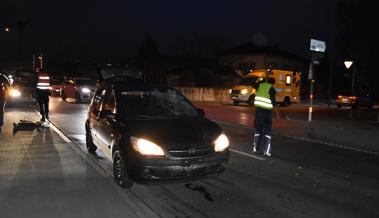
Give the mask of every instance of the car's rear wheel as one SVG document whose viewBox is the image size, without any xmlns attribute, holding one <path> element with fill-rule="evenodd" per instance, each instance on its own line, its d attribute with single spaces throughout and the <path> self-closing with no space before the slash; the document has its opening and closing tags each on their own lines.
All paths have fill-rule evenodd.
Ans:
<svg viewBox="0 0 379 218">
<path fill-rule="evenodd" d="M 76 101 L 77 103 L 81 103 L 82 101 L 80 94 L 77 92 L 76 95 Z"/>
<path fill-rule="evenodd" d="M 86 145 L 87 149 L 90 153 L 94 153 L 97 149 L 97 147 L 93 142 L 93 141 L 89 128 L 87 123 L 86 126 Z"/>
<path fill-rule="evenodd" d="M 113 159 L 113 170 L 114 178 L 115 182 L 123 188 L 125 189 L 128 188 L 133 187 L 131 186 L 135 183 L 134 182 L 133 180 L 129 178 L 129 176 L 127 172 L 126 161 L 125 157 L 122 152 L 118 146 L 115 146 L 114 150 Z"/>
<path fill-rule="evenodd" d="M 233 105 L 238 106 L 239 104 L 239 102 L 234 100 L 233 101 Z"/>
</svg>

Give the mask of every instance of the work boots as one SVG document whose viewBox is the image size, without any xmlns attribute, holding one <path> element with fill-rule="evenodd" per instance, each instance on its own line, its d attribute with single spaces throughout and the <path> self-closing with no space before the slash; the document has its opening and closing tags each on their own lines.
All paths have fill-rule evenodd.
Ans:
<svg viewBox="0 0 379 218">
<path fill-rule="evenodd" d="M 253 148 L 253 152 L 256 153 L 259 151 L 260 147 L 260 140 L 261 134 L 256 134 L 254 135 Z"/>
<path fill-rule="evenodd" d="M 264 135 L 263 146 L 264 144 L 264 155 L 271 156 L 271 136 L 269 135 Z"/>
</svg>

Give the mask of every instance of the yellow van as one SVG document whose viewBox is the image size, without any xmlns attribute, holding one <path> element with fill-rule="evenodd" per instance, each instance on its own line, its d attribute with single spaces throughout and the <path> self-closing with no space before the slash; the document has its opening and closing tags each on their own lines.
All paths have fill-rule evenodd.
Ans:
<svg viewBox="0 0 379 218">
<path fill-rule="evenodd" d="M 263 81 L 265 78 L 272 77 L 275 79 L 275 83 L 273 86 L 276 91 L 276 102 L 284 106 L 288 106 L 292 103 L 299 103 L 300 99 L 300 73 L 296 72 L 280 70 L 273 70 L 269 71 L 262 69 L 264 70 L 254 70 L 247 74 L 244 78 L 241 84 L 234 87 L 230 90 L 230 94 L 234 105 L 238 105 L 240 103 L 246 103 L 250 105 L 254 105 L 254 100 L 256 91 L 259 87 L 259 83 Z"/>
</svg>

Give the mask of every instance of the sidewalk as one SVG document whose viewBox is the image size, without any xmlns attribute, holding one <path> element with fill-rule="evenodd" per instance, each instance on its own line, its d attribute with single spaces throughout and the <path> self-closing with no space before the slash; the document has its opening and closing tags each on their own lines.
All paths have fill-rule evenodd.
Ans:
<svg viewBox="0 0 379 218">
<path fill-rule="evenodd" d="M 86 217 L 90 218 L 117 217 L 137 217 L 134 208 L 127 204 L 117 187 L 112 185 L 111 176 L 103 174 L 90 163 L 85 156 L 74 149 L 74 145 L 63 140 L 52 128 L 31 128 L 27 130 L 13 133 L 13 123 L 25 118 L 31 121 L 38 121 L 41 117 L 31 108 L 6 108 L 5 123 L 0 134 L 0 217 L 14 218 L 31 217 L 47 218 L 62 217 Z"/>
</svg>

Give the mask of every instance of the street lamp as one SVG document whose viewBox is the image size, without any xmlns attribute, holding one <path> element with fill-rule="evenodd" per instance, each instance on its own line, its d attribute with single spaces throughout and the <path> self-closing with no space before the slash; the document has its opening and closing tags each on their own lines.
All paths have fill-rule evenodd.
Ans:
<svg viewBox="0 0 379 218">
<path fill-rule="evenodd" d="M 346 69 L 350 69 L 350 67 L 354 64 L 352 72 L 352 84 L 351 95 L 353 98 L 354 94 L 355 79 L 355 75 L 356 63 L 355 65 L 353 61 L 344 61 L 344 66 L 345 64 Z M 351 120 L 352 116 L 352 111 L 353 105 L 351 105 L 350 110 L 349 117 Z M 356 103 L 355 101 L 354 103 Z"/>
</svg>

